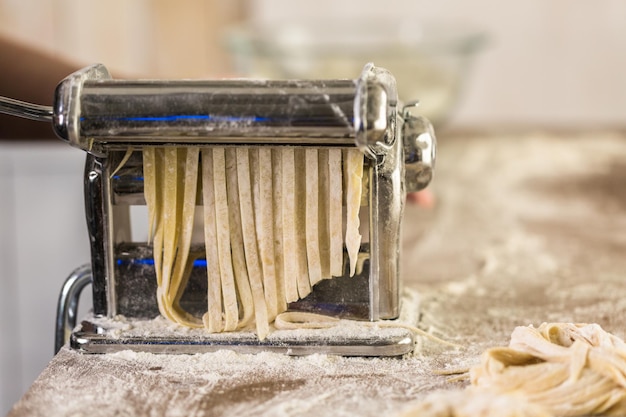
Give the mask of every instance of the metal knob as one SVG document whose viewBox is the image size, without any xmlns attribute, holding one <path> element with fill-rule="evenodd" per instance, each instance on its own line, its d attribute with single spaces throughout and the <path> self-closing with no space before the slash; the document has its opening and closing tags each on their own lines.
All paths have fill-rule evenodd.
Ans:
<svg viewBox="0 0 626 417">
<path fill-rule="evenodd" d="M 413 112 L 418 105 L 418 102 L 407 104 L 403 109 L 404 120 L 403 133 L 403 141 L 405 161 L 405 183 L 407 192 L 413 192 L 418 191 L 424 188 L 429 184 L 433 177 L 436 157 L 436 137 L 431 123 L 424 117 L 413 114 Z"/>
</svg>

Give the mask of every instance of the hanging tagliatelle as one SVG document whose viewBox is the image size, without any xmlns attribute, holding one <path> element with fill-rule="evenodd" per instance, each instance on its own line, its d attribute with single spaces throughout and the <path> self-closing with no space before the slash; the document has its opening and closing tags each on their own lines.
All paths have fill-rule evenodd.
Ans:
<svg viewBox="0 0 626 417">
<path fill-rule="evenodd" d="M 269 332 L 269 324 L 287 308 L 287 304 L 307 296 L 313 286 L 321 280 L 343 275 L 344 243 L 349 257 L 350 275 L 354 274 L 361 237 L 358 230 L 363 168 L 363 154 L 355 149 L 348 150 L 282 147 L 223 148 L 218 147 L 147 147 L 143 150 L 144 162 L 144 190 L 158 286 L 157 297 L 160 312 L 165 317 L 184 326 L 205 328 L 210 332 L 232 331 L 249 325 L 254 320 L 258 337 L 263 340 Z M 189 256 L 200 174 L 201 176 L 208 288 L 206 313 L 201 319 L 181 309 L 180 300 L 185 290 L 192 262 Z M 343 235 L 343 216 L 346 221 Z"/>
</svg>

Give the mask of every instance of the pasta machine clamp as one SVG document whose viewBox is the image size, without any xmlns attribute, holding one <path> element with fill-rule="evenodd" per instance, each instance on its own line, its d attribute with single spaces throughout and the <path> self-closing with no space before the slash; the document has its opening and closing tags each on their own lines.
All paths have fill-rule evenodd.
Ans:
<svg viewBox="0 0 626 417">
<path fill-rule="evenodd" d="M 405 177 L 407 192 L 416 192 L 422 190 L 431 182 L 434 173 L 436 157 L 436 138 L 433 127 L 427 119 L 420 115 L 414 114 L 420 102 L 412 102 L 406 104 L 403 109 L 404 115 L 404 135 L 403 139 L 405 160 Z"/>
</svg>

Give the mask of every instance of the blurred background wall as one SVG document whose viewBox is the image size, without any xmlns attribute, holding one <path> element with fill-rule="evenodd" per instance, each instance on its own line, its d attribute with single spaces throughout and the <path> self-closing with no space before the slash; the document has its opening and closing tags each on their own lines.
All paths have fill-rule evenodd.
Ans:
<svg viewBox="0 0 626 417">
<path fill-rule="evenodd" d="M 48 58 L 65 61 L 63 68 L 79 68 L 94 61 L 106 64 L 116 77 L 190 78 L 248 75 L 226 47 L 227 30 L 236 25 L 274 27 L 303 25 L 331 20 L 349 23 L 368 22 L 373 32 L 390 29 L 375 22 L 393 21 L 403 28 L 427 27 L 432 21 L 444 36 L 464 28 L 487 36 L 470 65 L 463 66 L 461 74 L 466 82 L 449 118 L 439 126 L 442 131 L 467 128 L 564 129 L 625 127 L 626 111 L 626 2 L 619 0 L 599 0 L 591 2 L 564 0 L 528 0 L 521 2 L 442 0 L 359 0 L 299 2 L 287 0 L 110 0 L 106 2 L 87 0 L 0 0 L 0 37 L 47 54 Z M 65 147 L 61 142 L 0 142 L 0 389 L 0 414 L 16 401 L 52 357 L 53 326 L 57 294 L 65 277 L 75 267 L 89 260 L 82 202 L 82 152 Z M 3 80 L 0 95 L 35 88 L 51 96 L 54 85 L 44 86 L 33 81 Z M 4 69 L 17 68 L 25 59 L 18 53 L 0 63 Z M 302 34 L 294 33 L 293 38 L 285 34 L 282 40 L 288 44 Z"/>
<path fill-rule="evenodd" d="M 174 2 L 166 0 L 112 0 L 105 2 L 70 0 L 1 0 L 0 5 L 0 33 L 81 63 L 102 62 L 119 74 L 165 77 L 199 77 L 228 75 L 233 68 L 228 53 L 223 47 L 224 29 L 237 22 L 269 22 L 273 25 L 333 18 L 349 22 L 361 19 L 392 19 L 404 24 L 434 21 L 451 30 L 458 24 L 469 26 L 488 34 L 488 41 L 469 73 L 465 94 L 450 122 L 455 126 L 498 124 L 582 125 L 623 123 L 626 104 L 626 39 L 626 3 L 619 0 L 603 0 L 584 2 L 531 0 L 506 4 L 493 0 L 477 0 L 470 3 L 459 0 L 364 0 L 297 2 L 286 0 L 183 0 Z"/>
</svg>

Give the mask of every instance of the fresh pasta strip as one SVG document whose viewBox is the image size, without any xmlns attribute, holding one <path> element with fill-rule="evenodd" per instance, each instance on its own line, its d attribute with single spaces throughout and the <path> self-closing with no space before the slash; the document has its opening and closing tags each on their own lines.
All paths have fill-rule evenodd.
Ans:
<svg viewBox="0 0 626 417">
<path fill-rule="evenodd" d="M 363 169 L 363 154 L 357 149 L 350 149 L 345 151 L 344 162 L 344 173 L 346 185 L 346 227 L 345 244 L 350 263 L 350 276 L 355 275 L 358 257 L 361 241 L 361 236 L 359 232 L 359 224 L 360 226 L 359 214 L 361 201 Z"/>
<path fill-rule="evenodd" d="M 277 315 L 274 325 L 277 329 L 284 330 L 290 330 L 306 328 L 307 329 L 322 329 L 335 327 L 339 325 L 343 322 L 352 322 L 349 320 L 310 312 L 288 311 Z M 439 344 L 450 347 L 459 348 L 462 346 L 443 340 L 413 325 L 400 322 L 396 320 L 390 321 L 384 321 L 370 322 L 362 321 L 354 322 L 363 327 L 390 328 L 401 328 L 406 329 L 417 335 L 428 339 Z"/>
<path fill-rule="evenodd" d="M 148 182 L 154 182 L 154 189 L 149 192 L 149 196 L 145 197 L 147 201 L 153 201 L 155 219 L 153 231 L 153 255 L 155 267 L 155 272 L 157 280 L 157 288 L 161 288 L 163 281 L 162 265 L 163 263 L 163 246 L 164 240 L 163 201 L 164 187 L 163 183 L 164 169 L 164 150 L 160 148 L 155 150 L 155 163 L 153 172 L 148 171 L 147 174 L 149 177 Z M 144 177 L 147 175 L 144 172 Z"/>
<path fill-rule="evenodd" d="M 268 310 L 265 298 L 261 265 L 258 253 L 255 225 L 255 218 L 252 199 L 252 193 L 250 177 L 250 165 L 249 150 L 246 148 L 237 148 L 236 152 L 237 162 L 237 175 L 238 183 L 241 221 L 246 262 L 252 295 L 255 315 L 257 335 L 263 341 L 269 332 Z"/>
<path fill-rule="evenodd" d="M 295 205 L 293 213 L 295 228 L 295 257 L 297 261 L 296 267 L 297 269 L 297 285 L 299 298 L 305 298 L 311 291 L 311 284 L 309 276 L 307 257 L 307 246 L 306 225 L 307 221 L 306 214 L 306 171 L 301 168 L 305 166 L 305 149 L 295 149 L 295 166 L 300 168 L 295 170 Z"/>
<path fill-rule="evenodd" d="M 274 239 L 273 202 L 271 197 L 273 192 L 272 182 L 271 149 L 267 147 L 262 147 L 258 149 L 250 149 L 253 189 L 255 222 L 259 253 L 262 270 L 264 291 L 269 321 L 273 320 L 279 312 L 274 246 Z"/>
<path fill-rule="evenodd" d="M 329 211 L 330 207 L 329 202 L 329 195 L 330 191 L 329 184 L 329 178 L 330 174 L 329 165 L 329 153 L 328 149 L 318 149 L 318 176 L 319 180 L 318 197 L 318 213 L 319 243 L 320 263 L 322 279 L 331 278 L 330 231 Z"/>
<path fill-rule="evenodd" d="M 330 262 L 330 276 L 339 276 L 343 275 L 343 224 L 342 208 L 343 192 L 342 169 L 342 151 L 339 149 L 328 149 L 328 156 L 329 187 L 328 196 L 328 219 Z"/>
<path fill-rule="evenodd" d="M 226 183 L 226 163 L 225 152 L 223 148 L 213 148 L 213 182 L 215 198 L 215 213 L 216 221 L 217 243 L 219 258 L 219 267 L 221 278 L 221 283 L 224 313 L 224 331 L 230 331 L 235 330 L 239 324 L 239 311 L 231 251 L 229 210 Z"/>
<path fill-rule="evenodd" d="M 277 291 L 277 312 L 284 312 L 287 308 L 287 304 L 285 288 L 284 265 L 283 232 L 283 220 L 282 205 L 283 201 L 282 186 L 283 177 L 282 166 L 282 155 L 280 150 L 274 149 L 271 152 L 272 182 L 273 226 L 276 283 Z"/>
<path fill-rule="evenodd" d="M 157 193 L 158 189 L 156 183 L 156 151 L 154 147 L 145 147 L 142 154 L 143 158 L 144 192 L 144 194 L 148 211 L 148 243 L 152 240 L 155 228 L 156 229 L 157 211 L 160 211 L 157 206 Z"/>
<path fill-rule="evenodd" d="M 147 185 L 146 202 L 153 205 L 149 212 L 149 218 L 154 217 L 154 251 L 155 269 L 157 277 L 157 300 L 161 313 L 171 320 L 192 327 L 200 326 L 199 320 L 183 311 L 178 304 L 186 285 L 186 279 L 190 271 L 188 262 L 195 206 L 198 166 L 198 150 L 170 148 L 146 149 L 145 157 L 149 165 L 144 174 Z"/>
<path fill-rule="evenodd" d="M 222 289 L 224 286 L 222 282 L 222 270 L 223 262 L 220 261 L 219 242 L 217 227 L 216 203 L 214 175 L 214 161 L 212 149 L 206 149 L 202 151 L 203 195 L 204 237 L 207 266 L 207 299 L 208 311 L 203 317 L 203 323 L 209 332 L 220 332 L 225 330 L 222 318 Z"/>
<path fill-rule="evenodd" d="M 181 324 L 191 327 L 201 327 L 203 322 L 182 310 L 179 305 L 180 300 L 184 292 L 191 271 L 192 263 L 188 262 L 194 223 L 194 216 L 196 203 L 198 179 L 199 157 L 199 147 L 186 147 L 178 150 L 178 161 L 180 173 L 183 181 L 183 187 L 180 187 L 183 194 L 181 207 L 177 207 L 181 214 L 178 246 L 173 270 L 172 291 L 169 297 L 173 297 L 173 304 L 176 314 L 176 320 Z"/>
<path fill-rule="evenodd" d="M 287 147 L 281 150 L 282 158 L 282 214 L 283 250 L 285 294 L 287 304 L 298 300 L 298 267 L 295 218 L 293 214 L 296 209 L 296 192 L 295 149 L 291 147 Z"/>
<path fill-rule="evenodd" d="M 305 149 L 305 217 L 301 220 L 305 221 L 306 255 L 310 285 L 312 286 L 323 279 L 322 271 L 320 249 L 319 201 L 319 166 L 318 153 L 317 149 L 311 148 Z"/>
<path fill-rule="evenodd" d="M 118 164 L 116 168 L 111 172 L 109 176 L 112 178 L 116 175 L 119 171 L 128 161 L 131 157 L 134 152 L 134 148 L 131 146 L 129 146 L 126 151 L 120 162 Z"/>
<path fill-rule="evenodd" d="M 258 149 L 258 187 L 253 188 L 259 192 L 255 194 L 255 212 L 257 216 L 256 230 L 259 243 L 259 254 L 261 258 L 261 264 L 263 271 L 263 284 L 265 292 L 265 301 L 267 305 L 268 317 L 273 321 L 277 314 L 285 310 L 280 308 L 278 300 L 278 284 L 276 274 L 276 258 L 274 252 L 274 214 L 272 194 L 273 194 L 272 173 L 272 150 L 266 146 Z"/>
<path fill-rule="evenodd" d="M 340 324 L 341 320 L 338 318 L 319 314 L 293 311 L 283 313 L 278 316 L 277 317 L 274 324 L 277 329 L 284 330 L 309 329 L 321 329 L 334 327 Z"/>
<path fill-rule="evenodd" d="M 251 286 L 247 268 L 244 247 L 242 226 L 240 212 L 239 188 L 237 170 L 237 157 L 235 148 L 227 148 L 225 152 L 227 191 L 227 198 L 229 210 L 230 237 L 231 241 L 232 260 L 233 269 L 241 307 L 239 327 L 247 326 L 254 318 L 254 306 Z"/>
<path fill-rule="evenodd" d="M 175 321 L 171 308 L 171 304 L 174 298 L 170 296 L 171 288 L 171 283 L 173 276 L 173 270 L 176 253 L 180 223 L 179 207 L 182 205 L 182 198 L 179 198 L 179 180 L 178 153 L 177 148 L 173 147 L 163 148 L 163 169 L 165 173 L 163 180 L 163 213 L 162 217 L 163 221 L 163 262 L 161 268 L 162 281 L 157 289 L 157 299 L 161 313 L 169 319 Z"/>
</svg>

